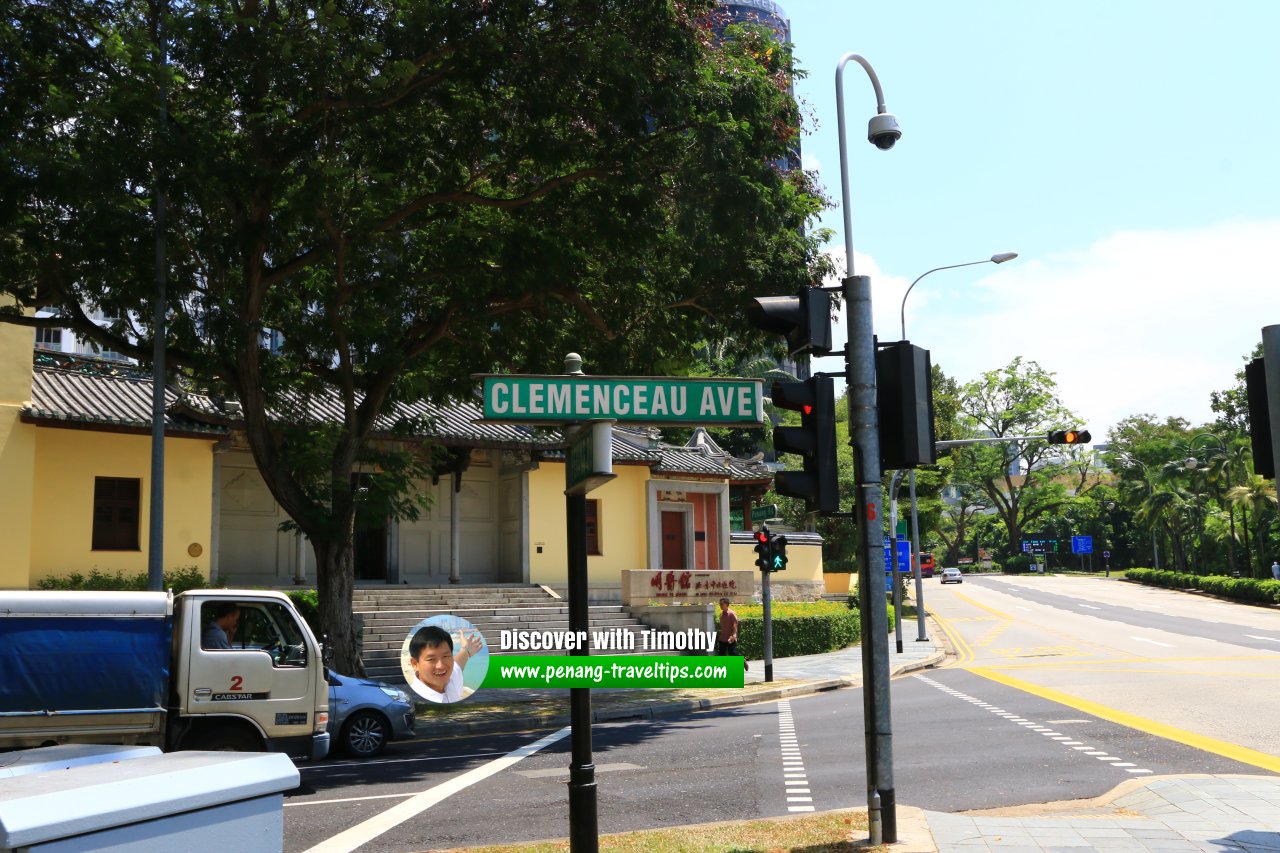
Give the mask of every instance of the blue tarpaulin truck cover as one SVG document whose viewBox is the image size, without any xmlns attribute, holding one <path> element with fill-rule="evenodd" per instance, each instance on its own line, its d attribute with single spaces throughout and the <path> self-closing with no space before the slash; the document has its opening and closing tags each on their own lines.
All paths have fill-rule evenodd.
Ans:
<svg viewBox="0 0 1280 853">
<path fill-rule="evenodd" d="M 4 592 L 0 594 L 0 714 L 97 713 L 118 710 L 163 710 L 166 704 L 171 666 L 173 623 L 171 597 L 166 593 L 66 592 Z"/>
</svg>

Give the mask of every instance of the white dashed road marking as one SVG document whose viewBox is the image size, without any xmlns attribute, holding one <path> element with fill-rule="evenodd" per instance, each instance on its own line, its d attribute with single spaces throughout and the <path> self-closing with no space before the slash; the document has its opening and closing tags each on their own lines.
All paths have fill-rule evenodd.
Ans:
<svg viewBox="0 0 1280 853">
<path fill-rule="evenodd" d="M 803 763 L 795 731 L 794 717 L 788 700 L 780 700 L 778 704 L 779 712 L 779 734 L 783 768 L 785 794 L 789 812 L 813 812 L 815 809 Z"/>
<path fill-rule="evenodd" d="M 1150 774 L 1151 770 L 1136 767 L 1131 763 L 1061 734 L 1036 722 L 1008 713 L 1002 709 L 984 704 L 979 706 L 1004 719 L 1030 731 L 1036 732 L 1062 745 L 1117 767 L 1125 768 L 1126 772 L 1132 774 Z M 961 692 L 945 686 L 923 675 L 917 675 L 913 677 L 959 699 L 977 704 L 975 699 Z M 1054 723 L 1072 722 L 1087 722 L 1082 720 L 1058 720 Z"/>
</svg>

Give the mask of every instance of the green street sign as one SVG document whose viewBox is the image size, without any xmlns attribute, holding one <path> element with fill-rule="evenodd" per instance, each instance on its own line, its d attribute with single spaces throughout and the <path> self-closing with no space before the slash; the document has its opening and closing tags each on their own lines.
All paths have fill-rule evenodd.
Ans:
<svg viewBox="0 0 1280 853">
<path fill-rule="evenodd" d="M 763 422 L 763 379 L 706 379 L 671 377 L 614 377 L 551 375 L 482 375 L 484 397 L 483 420 L 510 423 L 560 423 L 581 420 L 605 419 L 638 424 L 706 424 L 744 426 L 760 426 Z"/>
<path fill-rule="evenodd" d="M 612 436 L 611 421 L 586 424 L 573 438 L 566 452 L 566 494 L 585 494 L 615 478 L 612 468 Z"/>
</svg>

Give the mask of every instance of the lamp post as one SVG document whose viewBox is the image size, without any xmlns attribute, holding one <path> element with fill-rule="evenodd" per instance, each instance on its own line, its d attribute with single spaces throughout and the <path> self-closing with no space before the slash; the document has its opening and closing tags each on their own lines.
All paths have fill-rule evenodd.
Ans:
<svg viewBox="0 0 1280 853">
<path fill-rule="evenodd" d="M 914 287 L 920 280 L 934 272 L 987 263 L 1002 264 L 1018 257 L 1018 253 L 1014 252 L 997 253 L 987 259 L 976 261 L 938 267 L 927 271 L 916 278 L 905 292 L 901 304 L 900 317 L 902 333 L 901 339 L 906 341 L 905 322 L 905 307 L 907 298 Z"/>
<path fill-rule="evenodd" d="M 883 546 L 879 520 L 882 504 L 874 345 L 870 280 L 868 276 L 855 276 L 844 110 L 843 71 L 848 62 L 855 61 L 867 72 L 877 100 L 877 112 L 868 125 L 868 140 L 884 151 L 892 146 L 901 135 L 896 119 L 887 112 L 880 83 L 870 64 L 861 56 L 849 52 L 838 61 L 835 78 L 846 269 L 841 285 L 847 311 L 846 375 L 849 403 L 849 433 L 855 461 L 856 480 L 853 514 L 856 526 L 862 642 L 864 725 L 869 834 L 872 845 L 897 842 L 890 711 L 887 615 L 883 594 L 877 594 L 872 572 L 882 570 Z"/>
<path fill-rule="evenodd" d="M 925 624 L 925 612 L 923 600 L 923 586 L 919 560 L 920 548 L 916 494 L 915 469 L 910 469 L 909 476 L 911 527 L 912 569 L 916 590 L 917 622 L 918 633 L 917 642 L 928 641 Z M 1016 252 L 995 253 L 989 259 L 943 266 L 931 269 L 917 277 L 907 289 L 903 297 L 900 310 L 901 340 L 907 340 L 905 329 L 905 307 L 908 296 L 918 282 L 933 272 L 987 263 L 1001 264 L 1019 257 Z"/>
</svg>

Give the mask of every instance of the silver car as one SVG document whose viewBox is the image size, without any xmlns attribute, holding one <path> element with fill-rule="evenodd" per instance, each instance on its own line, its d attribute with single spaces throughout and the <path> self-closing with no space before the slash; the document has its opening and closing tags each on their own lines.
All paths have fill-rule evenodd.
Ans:
<svg viewBox="0 0 1280 853">
<path fill-rule="evenodd" d="M 940 579 L 942 584 L 951 583 L 963 583 L 963 579 L 962 574 L 958 568 L 943 568 L 941 574 Z"/>
<path fill-rule="evenodd" d="M 352 756 L 363 758 L 374 756 L 383 750 L 389 741 L 413 737 L 416 720 L 412 701 L 405 690 L 373 680 L 341 675 L 327 669 L 329 688 L 329 718 L 328 729 L 334 745 Z"/>
</svg>

